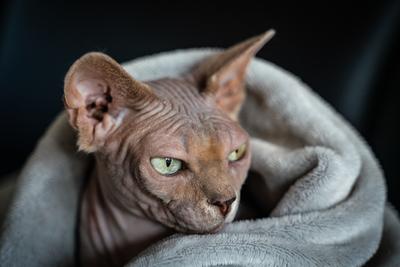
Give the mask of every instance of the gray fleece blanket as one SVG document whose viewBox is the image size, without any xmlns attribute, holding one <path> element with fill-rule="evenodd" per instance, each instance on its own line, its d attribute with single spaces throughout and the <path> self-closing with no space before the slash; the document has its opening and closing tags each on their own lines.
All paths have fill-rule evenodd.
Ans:
<svg viewBox="0 0 400 267">
<path fill-rule="evenodd" d="M 258 177 L 257 191 L 249 191 L 257 201 L 257 205 L 266 211 L 273 205 L 269 215 L 262 218 L 232 222 L 221 233 L 206 235 L 188 235 L 176 234 L 153 245 L 131 261 L 127 266 L 362 266 L 400 266 L 400 226 L 396 213 L 387 205 L 384 177 L 377 161 L 361 137 L 326 103 L 297 78 L 271 63 L 258 59 L 252 62 L 247 79 L 248 97 L 241 114 L 241 121 L 252 137 L 251 143 L 253 156 L 251 172 Z M 79 198 L 91 161 L 90 157 L 76 152 L 75 135 L 67 123 L 65 114 L 61 114 L 42 138 L 20 174 L 14 199 L 3 226 L 0 239 L 0 266 L 74 266 L 76 257 L 76 235 Z M 147 80 L 165 76 L 177 76 L 216 50 L 205 49 L 176 51 L 139 59 L 125 64 L 126 69 L 137 79 Z"/>
</svg>

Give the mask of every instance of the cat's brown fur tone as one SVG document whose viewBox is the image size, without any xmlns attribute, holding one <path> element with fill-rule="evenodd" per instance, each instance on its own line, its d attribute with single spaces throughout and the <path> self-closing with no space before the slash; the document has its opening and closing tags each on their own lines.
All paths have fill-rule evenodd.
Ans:
<svg viewBox="0 0 400 267">
<path fill-rule="evenodd" d="M 116 61 L 101 53 L 90 53 L 77 60 L 70 69 L 65 80 L 65 103 L 71 125 L 79 132 L 79 149 L 95 154 L 96 161 L 94 170 L 84 194 L 81 212 L 80 231 L 81 254 L 84 265 L 99 266 L 120 266 L 150 244 L 170 234 L 172 230 L 188 233 L 208 233 L 220 230 L 225 223 L 233 220 L 239 203 L 240 190 L 250 165 L 249 135 L 237 123 L 238 113 L 245 97 L 244 79 L 247 66 L 255 54 L 273 35 L 271 31 L 246 41 L 207 59 L 191 71 L 179 78 L 167 78 L 145 82 L 136 81 Z M 176 158 L 184 162 L 184 168 L 170 176 L 160 175 L 149 162 L 152 157 Z M 228 161 L 228 154 L 244 144 L 248 146 L 243 158 L 233 162 Z"/>
</svg>

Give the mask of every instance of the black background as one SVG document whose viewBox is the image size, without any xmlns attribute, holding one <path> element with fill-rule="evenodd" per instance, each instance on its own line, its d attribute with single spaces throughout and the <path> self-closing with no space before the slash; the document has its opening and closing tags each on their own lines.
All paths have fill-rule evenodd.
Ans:
<svg viewBox="0 0 400 267">
<path fill-rule="evenodd" d="M 94 50 L 106 52 L 120 62 L 161 51 L 194 47 L 225 47 L 271 28 L 277 29 L 277 36 L 257 55 L 279 65 L 300 77 L 331 104 L 361 132 L 373 149 L 380 161 L 386 174 L 390 200 L 400 209 L 399 184 L 399 167 L 400 109 L 399 105 L 400 75 L 399 51 L 400 23 L 400 1 L 359 1 L 336 2 L 321 1 L 317 3 L 298 1 L 235 1 L 225 2 L 185 1 L 124 1 L 94 2 L 15 0 L 0 3 L 1 12 L 0 45 L 0 176 L 15 171 L 21 166 L 48 124 L 62 108 L 63 78 L 69 66 L 83 53 Z"/>
</svg>

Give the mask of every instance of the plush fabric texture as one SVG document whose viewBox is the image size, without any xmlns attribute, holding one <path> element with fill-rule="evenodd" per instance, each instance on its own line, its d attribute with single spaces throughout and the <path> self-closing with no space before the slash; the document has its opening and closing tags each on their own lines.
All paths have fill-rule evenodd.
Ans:
<svg viewBox="0 0 400 267">
<path fill-rule="evenodd" d="M 153 245 L 131 261 L 127 266 L 360 266 L 400 266 L 400 223 L 394 210 L 387 205 L 384 177 L 376 159 L 362 139 L 335 111 L 297 78 L 269 62 L 258 59 L 252 62 L 247 79 L 248 97 L 241 113 L 241 123 L 252 136 L 251 142 L 253 157 L 251 171 L 261 177 L 261 186 L 272 195 L 280 196 L 269 217 L 230 223 L 220 233 L 209 235 L 188 235 L 176 234 Z M 71 266 L 75 265 L 79 196 L 92 161 L 91 157 L 76 152 L 75 133 L 68 125 L 65 114 L 61 114 L 41 140 L 20 174 L 15 196 L 4 223 L 0 239 L 0 264 L 6 266 Z M 136 78 L 143 81 L 168 76 L 178 76 L 194 66 L 198 61 L 216 51 L 208 49 L 176 51 L 143 58 L 125 64 L 126 69 Z M 269 195 L 258 194 L 259 204 L 267 210 Z"/>
</svg>

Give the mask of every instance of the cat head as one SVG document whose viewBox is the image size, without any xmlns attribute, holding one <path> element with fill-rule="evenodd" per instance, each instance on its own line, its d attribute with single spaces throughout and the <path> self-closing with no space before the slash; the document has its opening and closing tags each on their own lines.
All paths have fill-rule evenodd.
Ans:
<svg viewBox="0 0 400 267">
<path fill-rule="evenodd" d="M 111 198 L 126 209 L 143 214 L 151 219 L 182 232 L 204 233 L 218 230 L 227 222 L 233 221 L 239 202 L 240 190 L 248 171 L 251 157 L 248 133 L 238 124 L 238 114 L 245 98 L 245 76 L 247 67 L 257 51 L 273 36 L 274 32 L 269 31 L 207 58 L 179 78 L 165 78 L 149 81 L 137 81 L 111 58 L 101 53 L 89 53 L 83 56 L 73 64 L 65 78 L 65 107 L 68 112 L 70 124 L 79 132 L 78 145 L 81 150 L 95 154 L 98 176 L 104 189 Z"/>
</svg>

